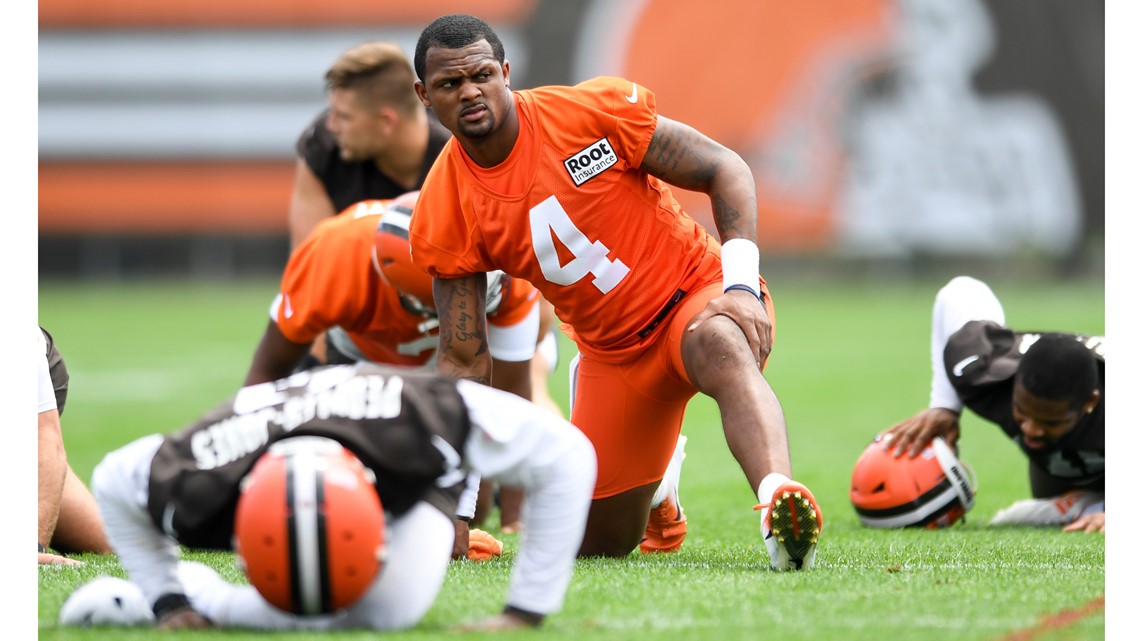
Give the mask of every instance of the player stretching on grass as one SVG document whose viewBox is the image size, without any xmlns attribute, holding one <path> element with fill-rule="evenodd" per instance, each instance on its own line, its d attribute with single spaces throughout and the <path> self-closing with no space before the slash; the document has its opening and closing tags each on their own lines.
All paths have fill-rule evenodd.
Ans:
<svg viewBox="0 0 1140 641">
<path fill-rule="evenodd" d="M 400 368 L 363 363 L 311 369 L 283 380 L 243 388 L 232 398 L 179 432 L 146 436 L 108 454 L 95 470 L 92 483 L 112 546 L 132 582 L 105 576 L 78 589 L 60 610 L 64 625 L 154 624 L 161 629 L 232 627 L 283 630 L 403 629 L 416 625 L 433 604 L 445 580 L 454 534 L 451 522 L 467 471 L 525 489 L 524 534 L 516 556 L 504 612 L 469 626 L 480 630 L 532 627 L 562 607 L 583 531 L 596 469 L 591 444 L 565 420 L 514 395 L 477 384 Z M 229 550 L 236 539 L 251 585 L 232 584 L 202 564 L 179 563 L 180 547 Z M 370 472 L 356 477 L 323 457 L 342 448 Z M 274 476 L 254 472 L 267 453 L 292 453 Z M 385 533 L 378 546 L 360 547 L 355 541 L 377 537 Z"/>
<path fill-rule="evenodd" d="M 1016 331 L 1005 326 L 1004 310 L 992 290 L 980 280 L 959 275 L 939 291 L 934 302 L 932 341 L 933 376 L 930 407 L 888 429 L 886 445 L 914 457 L 934 436 L 942 436 L 953 447 L 959 438 L 959 419 L 964 406 L 1002 429 L 1020 448 L 1029 460 L 1029 477 L 1033 499 L 1019 501 L 996 514 L 991 525 L 1064 526 L 1064 531 L 1104 531 L 1105 427 L 1105 343 L 1101 336 Z"/>
<path fill-rule="evenodd" d="M 717 400 L 727 442 L 763 508 L 761 527 L 773 568 L 796 569 L 812 566 L 823 517 L 808 489 L 793 480 L 782 406 L 761 373 L 771 349 L 773 333 L 771 301 L 758 270 L 756 191 L 751 171 L 738 155 L 687 126 L 657 115 L 654 93 L 622 78 L 600 78 L 574 86 L 510 91 L 510 68 L 498 37 L 488 24 L 470 15 L 447 15 L 433 22 L 421 33 L 414 57 L 418 96 L 453 134 L 424 183 L 411 223 L 412 259 L 436 277 L 434 296 L 441 323 L 439 370 L 478 381 L 491 380 L 483 296 L 485 273 L 497 269 L 532 282 L 555 307 L 581 351 L 572 373 L 572 420 L 593 442 L 599 458 L 599 474 L 581 555 L 624 556 L 640 545 L 643 552 L 679 549 L 687 524 L 678 499 L 682 416 L 689 399 L 699 391 Z M 723 246 L 681 209 L 665 183 L 708 193 Z"/>
</svg>

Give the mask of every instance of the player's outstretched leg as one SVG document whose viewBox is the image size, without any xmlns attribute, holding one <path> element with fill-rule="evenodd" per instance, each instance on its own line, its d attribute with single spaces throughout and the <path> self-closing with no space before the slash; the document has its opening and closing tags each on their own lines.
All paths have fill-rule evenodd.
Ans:
<svg viewBox="0 0 1140 641">
<path fill-rule="evenodd" d="M 642 553 L 656 553 L 673 552 L 679 550 L 687 533 L 687 520 L 679 500 L 679 485 L 682 462 L 685 456 L 684 449 L 687 437 L 679 435 L 673 456 L 654 497 L 645 534 L 639 548 Z"/>
</svg>

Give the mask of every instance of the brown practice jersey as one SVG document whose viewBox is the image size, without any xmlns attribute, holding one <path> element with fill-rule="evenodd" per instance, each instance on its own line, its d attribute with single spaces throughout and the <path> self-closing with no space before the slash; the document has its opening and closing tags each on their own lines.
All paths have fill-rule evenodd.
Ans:
<svg viewBox="0 0 1140 641">
<path fill-rule="evenodd" d="M 1019 332 L 990 321 L 970 321 L 950 337 L 944 351 L 944 365 L 951 383 L 965 406 L 983 418 L 998 425 L 1011 438 L 1042 473 L 1059 481 L 1062 485 L 1103 491 L 1105 467 L 1105 346 L 1103 337 L 1073 335 L 1097 356 L 1100 378 L 1098 387 L 1101 397 L 1094 411 L 1082 417 L 1076 426 L 1055 446 L 1042 450 L 1026 448 L 1022 443 L 1020 429 L 1013 416 L 1013 379 L 1022 355 L 1040 336 L 1041 332 Z"/>
<path fill-rule="evenodd" d="M 247 387 L 191 425 L 165 437 L 151 464 L 148 511 L 158 527 L 187 547 L 230 549 L 240 482 L 271 443 L 294 436 L 313 435 L 336 439 L 376 474 L 376 486 L 385 511 L 397 517 L 423 499 L 450 516 L 454 514 L 466 477 L 460 466 L 471 426 L 468 411 L 454 381 L 404 369 L 364 363 L 316 368 L 279 381 Z"/>
<path fill-rule="evenodd" d="M 57 412 L 62 417 L 68 393 L 70 379 L 68 370 L 62 356 L 55 343 L 53 336 L 46 329 L 39 327 L 46 341 L 46 354 L 48 361 L 50 377 L 53 385 Z"/>
<path fill-rule="evenodd" d="M 513 92 L 521 129 L 509 158 L 493 168 L 479 168 L 453 139 L 444 149 L 421 190 L 411 222 L 412 259 L 435 277 L 457 277 L 499 269 L 533 283 L 556 310 L 584 354 L 602 362 L 623 362 L 643 347 L 647 334 L 639 335 L 679 290 L 689 292 L 720 279 L 719 243 L 681 208 L 666 184 L 638 169 L 658 123 L 653 92 L 622 78 L 604 77 L 570 87 L 558 86 Z"/>
<path fill-rule="evenodd" d="M 341 158 L 339 145 L 332 133 L 328 130 L 326 122 L 328 110 L 317 116 L 296 142 L 296 152 L 322 184 L 334 206 L 334 210 L 339 212 L 359 201 L 370 199 L 391 199 L 420 188 L 432 164 L 451 134 L 429 113 L 429 141 L 423 165 L 415 186 L 411 190 L 403 187 L 381 172 L 372 161 L 348 162 Z"/>
</svg>

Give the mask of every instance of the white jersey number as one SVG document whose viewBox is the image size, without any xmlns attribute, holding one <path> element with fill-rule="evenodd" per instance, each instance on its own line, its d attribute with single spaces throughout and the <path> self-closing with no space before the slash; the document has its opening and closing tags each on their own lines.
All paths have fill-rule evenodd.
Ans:
<svg viewBox="0 0 1140 641">
<path fill-rule="evenodd" d="M 604 294 L 609 292 L 628 275 L 630 270 L 619 258 L 612 261 L 607 258 L 609 250 L 601 241 L 591 241 L 573 223 L 555 197 L 551 196 L 530 211 L 530 225 L 533 247 L 545 278 L 550 282 L 561 285 L 572 285 L 589 274 L 593 275 L 593 284 Z M 557 237 L 573 255 L 574 259 L 562 266 L 552 236 Z"/>
</svg>

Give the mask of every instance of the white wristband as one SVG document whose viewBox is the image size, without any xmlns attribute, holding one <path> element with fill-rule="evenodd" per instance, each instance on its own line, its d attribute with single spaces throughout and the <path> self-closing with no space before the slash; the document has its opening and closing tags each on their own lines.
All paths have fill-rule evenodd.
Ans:
<svg viewBox="0 0 1140 641">
<path fill-rule="evenodd" d="M 745 288 L 752 292 L 758 299 L 760 298 L 759 285 L 759 250 L 755 243 L 747 239 L 741 238 L 733 238 L 724 243 L 721 251 L 723 282 L 723 291 Z"/>
</svg>

